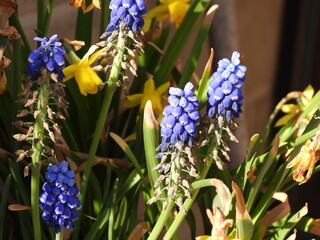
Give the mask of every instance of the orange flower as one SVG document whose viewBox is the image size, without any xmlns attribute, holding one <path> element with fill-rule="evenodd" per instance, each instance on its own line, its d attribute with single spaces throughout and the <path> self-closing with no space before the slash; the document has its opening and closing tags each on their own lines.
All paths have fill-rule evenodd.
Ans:
<svg viewBox="0 0 320 240">
<path fill-rule="evenodd" d="M 317 132 L 316 136 L 312 139 L 306 142 L 306 143 L 301 149 L 297 156 L 287 165 L 287 168 L 294 168 L 293 179 L 300 184 L 307 182 L 310 178 L 312 174 L 315 164 L 319 159 L 319 153 L 317 152 L 320 146 L 319 144 L 320 142 L 320 132 Z"/>
<path fill-rule="evenodd" d="M 100 1 L 98 0 L 93 0 L 89 6 L 87 8 L 86 5 L 86 1 L 84 0 L 72 0 L 72 2 L 70 4 L 71 6 L 79 8 L 80 6 L 85 14 L 85 12 L 88 12 L 90 11 L 95 7 L 99 9 L 101 8 L 100 5 Z"/>
</svg>

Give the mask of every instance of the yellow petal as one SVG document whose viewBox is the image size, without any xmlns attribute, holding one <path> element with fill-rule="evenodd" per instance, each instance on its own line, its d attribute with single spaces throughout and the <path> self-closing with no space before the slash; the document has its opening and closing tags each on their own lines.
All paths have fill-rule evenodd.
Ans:
<svg viewBox="0 0 320 240">
<path fill-rule="evenodd" d="M 127 100 L 124 105 L 127 108 L 131 108 L 136 106 L 140 104 L 142 96 L 144 95 L 142 94 L 135 94 L 127 96 Z"/>
<path fill-rule="evenodd" d="M 90 65 L 89 62 L 89 56 L 93 54 L 99 47 L 95 45 L 92 45 L 87 52 L 83 57 L 80 62 L 80 64 L 89 65 Z"/>
<path fill-rule="evenodd" d="M 63 69 L 63 74 L 64 72 L 65 78 L 62 80 L 66 81 L 72 78 L 79 67 L 79 65 L 69 65 L 69 66 Z"/>
<path fill-rule="evenodd" d="M 285 113 L 295 113 L 297 109 L 298 111 L 299 107 L 299 106 L 295 104 L 284 104 L 281 108 L 281 110 Z"/>
<path fill-rule="evenodd" d="M 91 55 L 91 57 L 89 59 L 88 64 L 90 65 L 95 62 L 99 57 L 100 59 L 99 55 L 103 52 L 104 52 L 106 48 L 102 48 L 102 49 L 98 51 Z"/>
<path fill-rule="evenodd" d="M 183 19 L 185 15 L 189 8 L 189 5 L 186 3 L 179 1 L 175 1 L 169 5 L 169 12 L 173 22 L 175 23 L 177 27 L 179 26 Z"/>
<path fill-rule="evenodd" d="M 73 0 L 70 4 L 70 6 L 77 7 L 78 8 L 82 6 L 83 2 L 83 0 Z"/>
<path fill-rule="evenodd" d="M 137 134 L 136 133 L 132 133 L 132 134 L 125 138 L 124 141 L 127 142 L 133 140 L 135 140 L 137 136 Z"/>
<path fill-rule="evenodd" d="M 196 240 L 211 240 L 211 236 L 205 235 L 197 237 L 196 236 Z"/>
<path fill-rule="evenodd" d="M 303 92 L 302 98 L 301 99 L 304 106 L 306 106 L 311 100 L 314 94 L 314 88 L 310 85 L 309 84 Z"/>
<path fill-rule="evenodd" d="M 102 82 L 98 75 L 89 67 L 79 67 L 77 71 L 75 73 L 75 79 L 78 85 L 80 91 L 82 95 L 86 96 L 88 94 L 86 93 L 93 94 L 97 93 L 98 89 L 98 86 L 103 83 Z"/>
<path fill-rule="evenodd" d="M 149 79 L 144 83 L 144 87 L 143 92 L 145 94 L 153 94 L 155 90 L 155 86 L 154 81 L 153 79 Z"/>
<path fill-rule="evenodd" d="M 163 20 L 169 17 L 169 11 L 168 6 L 164 5 L 159 5 L 153 8 L 148 11 L 145 17 L 145 19 L 151 19 L 155 17 L 159 20 Z"/>
<path fill-rule="evenodd" d="M 295 115 L 294 113 L 292 114 L 288 114 L 282 117 L 275 123 L 275 127 L 283 126 L 284 125 L 288 123 Z"/>
<path fill-rule="evenodd" d="M 167 91 L 170 85 L 170 83 L 168 82 L 166 83 L 165 83 L 159 86 L 156 91 L 160 94 L 162 94 Z"/>
<path fill-rule="evenodd" d="M 92 1 L 95 7 L 100 9 L 101 8 L 100 5 L 100 0 L 94 0 Z"/>
</svg>

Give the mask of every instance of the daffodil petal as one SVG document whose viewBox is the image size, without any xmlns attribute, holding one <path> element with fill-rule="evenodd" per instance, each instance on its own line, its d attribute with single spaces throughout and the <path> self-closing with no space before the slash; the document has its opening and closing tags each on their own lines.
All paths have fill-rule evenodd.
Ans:
<svg viewBox="0 0 320 240">
<path fill-rule="evenodd" d="M 164 5 L 158 5 L 148 11 L 145 17 L 147 19 L 151 19 L 155 17 L 159 20 L 167 19 L 169 12 L 168 6 Z"/>
<path fill-rule="evenodd" d="M 155 91 L 155 87 L 154 80 L 152 79 L 148 79 L 144 84 L 143 94 L 151 94 Z"/>
<path fill-rule="evenodd" d="M 137 134 L 135 133 L 133 133 L 131 134 L 123 140 L 126 142 L 131 141 L 131 140 L 135 140 L 137 136 Z"/>
<path fill-rule="evenodd" d="M 140 104 L 142 96 L 144 95 L 142 94 L 135 94 L 127 96 L 127 100 L 124 105 L 127 108 L 131 108 L 136 106 Z"/>
<path fill-rule="evenodd" d="M 295 113 L 297 109 L 298 111 L 299 107 L 299 106 L 295 104 L 285 104 L 281 107 L 281 111 L 283 111 L 285 113 Z"/>
<path fill-rule="evenodd" d="M 290 121 L 295 115 L 293 112 L 292 114 L 288 114 L 282 117 L 275 123 L 275 127 L 283 126 L 284 125 L 288 123 L 288 121 Z"/>
<path fill-rule="evenodd" d="M 211 240 L 211 236 L 205 235 L 197 237 L 196 236 L 196 240 Z"/>
<path fill-rule="evenodd" d="M 175 22 L 176 26 L 179 26 L 183 19 L 185 15 L 189 8 L 189 6 L 188 4 L 183 2 L 176 1 L 170 4 L 169 5 L 169 12 L 172 19 Z"/>
<path fill-rule="evenodd" d="M 310 85 L 309 84 L 303 92 L 303 95 L 301 99 L 304 106 L 306 106 L 311 100 L 314 94 L 314 88 Z"/>
<path fill-rule="evenodd" d="M 92 67 L 80 67 L 76 73 L 75 71 L 75 79 L 78 85 L 80 91 L 82 95 L 87 96 L 87 93 L 93 94 L 97 93 L 98 89 L 98 86 L 103 83 L 102 82 L 98 75 L 90 68 Z"/>
<path fill-rule="evenodd" d="M 89 56 L 95 52 L 99 47 L 95 45 L 92 45 L 89 49 L 88 51 L 83 57 L 80 62 L 80 64 L 90 65 L 89 62 Z"/>
<path fill-rule="evenodd" d="M 100 54 L 105 51 L 106 47 L 104 48 L 103 48 L 100 50 L 91 55 L 91 57 L 89 59 L 88 64 L 90 65 L 98 59 Z"/>
<path fill-rule="evenodd" d="M 170 85 L 170 84 L 171 83 L 167 82 L 163 84 L 158 87 L 156 91 L 160 94 L 162 94 L 167 91 Z"/>
<path fill-rule="evenodd" d="M 63 69 L 63 73 L 65 76 L 66 77 L 62 80 L 66 81 L 72 78 L 79 67 L 78 65 L 69 65 L 69 66 Z"/>
</svg>

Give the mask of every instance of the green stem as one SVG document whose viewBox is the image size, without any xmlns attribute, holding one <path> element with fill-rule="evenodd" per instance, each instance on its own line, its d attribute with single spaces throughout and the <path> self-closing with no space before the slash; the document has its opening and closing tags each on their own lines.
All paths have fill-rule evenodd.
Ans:
<svg viewBox="0 0 320 240">
<path fill-rule="evenodd" d="M 44 18 L 45 9 L 44 5 L 44 1 L 42 0 L 37 0 L 37 35 L 40 37 L 44 37 L 43 32 L 41 32 L 43 22 Z"/>
<path fill-rule="evenodd" d="M 38 100 L 37 105 L 37 109 L 40 110 L 40 114 L 38 116 L 35 121 L 34 128 L 32 146 L 32 152 L 33 150 L 32 159 L 32 163 L 31 186 L 31 202 L 32 216 L 34 235 L 34 239 L 41 239 L 40 219 L 39 212 L 39 190 L 40 176 L 40 172 L 37 166 L 38 166 L 41 160 L 41 155 L 43 148 L 44 133 L 44 129 L 43 124 L 46 118 L 47 111 L 46 111 L 49 94 L 48 91 L 49 84 L 49 80 L 50 79 L 46 78 L 40 87 Z"/>
<path fill-rule="evenodd" d="M 175 219 L 168 230 L 163 239 L 166 240 L 172 239 L 173 236 L 184 219 L 186 215 L 181 211 L 179 211 L 179 212 Z M 197 196 L 198 192 L 199 192 L 200 188 L 199 188 L 192 191 L 191 192 L 192 199 L 186 199 L 183 206 L 186 212 L 188 212 Z M 201 180 L 205 178 L 208 172 L 213 161 L 213 157 L 211 156 L 208 161 L 207 163 L 201 172 L 199 178 L 196 180 Z"/>
<path fill-rule="evenodd" d="M 159 236 L 168 219 L 171 215 L 172 208 L 173 208 L 175 203 L 176 197 L 174 196 L 168 196 L 169 199 L 168 202 L 166 209 L 161 213 L 159 218 L 156 223 L 148 239 L 149 240 L 154 240 L 158 239 Z M 172 185 L 174 189 L 174 192 L 177 193 L 178 187 L 178 185 L 174 182 L 173 177 L 174 176 L 176 172 L 180 172 L 180 159 L 181 158 L 177 157 L 172 165 L 171 170 L 170 181 L 170 185 L 168 186 Z M 171 240 L 173 237 L 172 235 Z"/>
<path fill-rule="evenodd" d="M 60 232 L 56 234 L 55 239 L 56 240 L 63 240 L 63 232 L 64 228 L 62 227 L 61 226 L 61 231 Z"/>
<path fill-rule="evenodd" d="M 82 178 L 79 198 L 80 202 L 84 203 L 85 198 L 87 190 L 89 179 L 91 173 L 93 160 L 96 154 L 105 122 L 115 90 L 113 84 L 118 81 L 121 69 L 121 63 L 124 56 L 125 46 L 121 45 L 121 41 L 119 40 L 117 46 L 118 52 L 117 56 L 114 58 L 114 62 L 106 88 L 106 90 L 103 102 L 97 122 L 92 141 L 89 151 L 85 169 Z M 81 221 L 82 217 L 82 208 L 79 212 L 78 228 L 75 230 L 74 234 L 73 239 L 78 239 L 79 229 L 79 225 Z M 121 30 L 119 33 L 119 39 L 123 38 L 125 36 Z"/>
</svg>

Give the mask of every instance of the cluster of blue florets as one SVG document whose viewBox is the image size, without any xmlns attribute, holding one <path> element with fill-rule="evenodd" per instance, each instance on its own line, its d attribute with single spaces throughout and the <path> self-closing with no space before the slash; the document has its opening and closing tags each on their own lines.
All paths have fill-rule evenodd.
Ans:
<svg viewBox="0 0 320 240">
<path fill-rule="evenodd" d="M 163 112 L 164 116 L 161 122 L 161 131 L 162 141 L 159 147 L 164 152 L 170 145 L 174 145 L 179 142 L 189 146 L 193 146 L 193 139 L 197 132 L 196 127 L 199 123 L 199 113 L 197 109 L 199 102 L 192 91 L 193 87 L 193 83 L 187 83 L 184 90 L 177 88 L 171 87 L 169 90 L 170 95 L 168 98 L 169 105 L 164 108 Z"/>
<path fill-rule="evenodd" d="M 212 76 L 212 80 L 209 84 L 208 89 L 208 104 L 207 108 L 208 116 L 212 118 L 215 118 L 219 116 L 224 116 L 230 122 L 232 121 L 232 117 L 239 117 L 239 113 L 242 112 L 241 107 L 242 107 L 243 97 L 242 91 L 243 83 L 245 80 L 245 73 L 247 69 L 245 66 L 240 64 L 240 54 L 236 51 L 232 53 L 231 61 L 226 58 L 219 61 L 217 70 Z"/>
<path fill-rule="evenodd" d="M 57 165 L 49 165 L 45 177 L 47 181 L 44 183 L 42 188 L 44 192 L 40 193 L 40 208 L 43 210 L 42 217 L 48 225 L 54 228 L 56 233 L 58 233 L 61 231 L 61 227 L 70 228 L 75 228 L 75 222 L 78 218 L 77 210 L 81 209 L 81 203 L 77 198 L 79 195 L 79 189 L 74 186 L 75 182 L 74 177 L 74 172 L 69 170 L 68 169 L 68 164 L 65 160 Z"/>
<path fill-rule="evenodd" d="M 28 59 L 29 64 L 28 67 L 28 75 L 36 79 L 41 75 L 41 68 L 46 68 L 49 72 L 57 74 L 61 79 L 65 77 L 62 70 L 65 66 L 65 61 L 63 55 L 66 51 L 61 47 L 62 43 L 58 41 L 57 35 L 54 35 L 48 39 L 47 37 L 42 38 L 36 37 L 33 39 L 40 42 L 40 47 L 29 54 Z"/>
<path fill-rule="evenodd" d="M 121 22 L 124 23 L 125 27 L 128 29 L 133 31 L 137 33 L 139 30 L 139 28 L 143 27 L 144 23 L 142 16 L 145 15 L 146 11 L 144 0 L 111 0 L 109 7 L 111 9 L 111 13 L 110 15 L 111 17 L 110 22 L 107 27 L 105 35 L 110 35 L 110 33 L 114 30 L 118 30 Z"/>
</svg>

